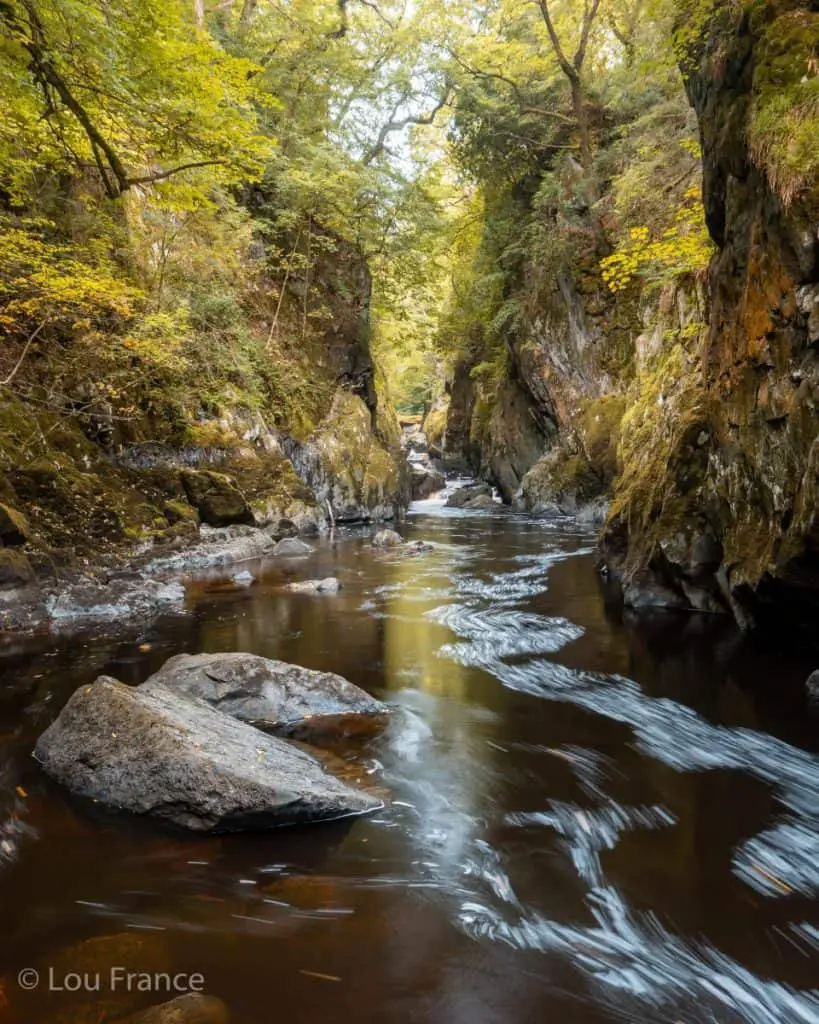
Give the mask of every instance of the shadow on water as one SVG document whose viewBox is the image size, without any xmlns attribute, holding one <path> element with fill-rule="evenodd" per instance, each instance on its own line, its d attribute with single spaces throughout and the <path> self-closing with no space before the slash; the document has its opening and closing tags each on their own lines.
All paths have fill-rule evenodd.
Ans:
<svg viewBox="0 0 819 1024">
<path fill-rule="evenodd" d="M 807 715 L 800 686 L 811 668 L 797 653 L 740 637 L 728 622 L 688 615 L 630 619 L 594 573 L 591 536 L 570 520 L 538 521 L 508 512 L 462 514 L 430 502 L 417 505 L 407 531 L 436 545 L 424 558 L 373 552 L 362 534 L 320 543 L 308 560 L 253 565 L 254 586 L 236 589 L 215 575 L 191 581 L 187 612 L 128 634 L 89 633 L 67 641 L 22 641 L 0 661 L 0 898 L 2 902 L 0 1022 L 111 1021 L 159 999 L 130 991 L 21 993 L 14 979 L 23 966 L 45 970 L 199 972 L 242 1024 L 290 1021 L 569 1022 L 814 1022 L 818 1020 L 816 899 L 819 888 L 819 766 L 816 721 Z M 335 750 L 373 775 L 392 797 L 388 807 L 369 819 L 255 836 L 191 837 L 85 806 L 45 779 L 29 756 L 34 740 L 77 686 L 104 672 L 138 684 L 176 652 L 244 650 L 341 673 L 396 707 L 385 735 Z M 344 583 L 337 597 L 284 591 L 287 579 L 329 575 Z"/>
</svg>

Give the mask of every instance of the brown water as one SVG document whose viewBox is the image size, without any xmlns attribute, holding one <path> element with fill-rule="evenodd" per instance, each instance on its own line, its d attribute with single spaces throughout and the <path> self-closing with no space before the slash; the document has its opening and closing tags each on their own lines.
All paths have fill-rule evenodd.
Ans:
<svg viewBox="0 0 819 1024">
<path fill-rule="evenodd" d="M 200 972 L 208 991 L 225 999 L 237 1024 L 384 1022 L 463 1024 L 549 1022 L 819 1022 L 819 830 L 819 723 L 805 709 L 801 688 L 811 661 L 739 637 L 727 622 L 666 614 L 640 624 L 627 620 L 593 571 L 592 537 L 570 521 L 548 523 L 509 513 L 462 513 L 426 502 L 411 519 L 407 534 L 430 539 L 437 549 L 423 559 L 373 553 L 362 534 L 320 543 L 311 559 L 255 566 L 255 586 L 234 591 L 200 579 L 190 589 L 189 612 L 128 635 L 97 632 L 64 642 L 30 641 L 0 659 L 0 921 L 0 1022 L 108 1021 L 168 997 L 109 989 L 110 967 L 147 972 Z M 28 752 L 73 689 L 103 671 L 136 684 L 176 652 L 244 650 L 341 673 L 397 708 L 388 734 L 341 754 L 365 765 L 392 796 L 389 808 L 366 820 L 263 835 L 192 838 L 74 801 L 43 777 Z M 331 575 L 345 584 L 338 597 L 290 594 L 280 589 L 285 577 Z M 49 966 L 56 985 L 70 972 L 102 972 L 100 993 L 46 992 Z M 41 986 L 25 994 L 15 980 L 22 967 L 39 969 Z"/>
</svg>

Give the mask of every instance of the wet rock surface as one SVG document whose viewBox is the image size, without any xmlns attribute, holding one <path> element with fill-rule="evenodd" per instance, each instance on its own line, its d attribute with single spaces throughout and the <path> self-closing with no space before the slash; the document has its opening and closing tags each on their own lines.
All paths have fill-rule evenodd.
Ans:
<svg viewBox="0 0 819 1024">
<path fill-rule="evenodd" d="M 202 700 L 219 711 L 277 734 L 307 740 L 355 725 L 357 730 L 368 719 L 374 727 L 383 724 L 389 710 L 387 706 L 339 675 L 315 671 L 292 664 L 243 653 L 180 655 L 169 660 L 162 669 L 143 684 L 140 690 L 162 688 L 177 694 Z"/>
<path fill-rule="evenodd" d="M 279 825 L 335 819 L 376 809 L 381 801 L 338 780 L 314 757 L 283 740 L 266 734 L 200 701 L 175 692 L 158 683 L 133 689 L 109 677 L 77 690 L 56 720 L 37 741 L 34 755 L 48 774 L 76 794 L 118 810 L 157 817 L 178 826 L 199 832 L 240 831 L 270 828 Z"/>
<path fill-rule="evenodd" d="M 313 549 L 310 545 L 294 537 L 287 537 L 277 542 L 271 553 L 277 557 L 303 557 L 312 553 Z"/>
<path fill-rule="evenodd" d="M 229 1024 L 230 1014 L 226 1005 L 218 998 L 194 993 L 190 993 L 140 1012 L 116 1023 L 117 1024 Z"/>
<path fill-rule="evenodd" d="M 421 464 L 411 467 L 411 491 L 413 500 L 423 500 L 444 489 L 446 485 L 446 480 L 443 473 L 431 466 Z"/>
<path fill-rule="evenodd" d="M 185 588 L 177 581 L 163 581 L 141 578 L 135 573 L 103 584 L 92 581 L 76 583 L 67 587 L 58 594 L 47 599 L 46 609 L 51 620 L 58 626 L 64 622 L 113 621 L 123 618 L 152 616 L 166 610 L 181 609 L 185 604 Z"/>
<path fill-rule="evenodd" d="M 467 505 L 467 503 L 481 497 L 488 497 L 491 499 L 492 493 L 492 489 L 490 485 L 485 483 L 479 483 L 460 488 L 452 493 L 446 501 L 446 506 L 453 508 L 461 508 Z"/>
<path fill-rule="evenodd" d="M 323 579 L 311 579 L 292 582 L 287 585 L 286 589 L 292 592 L 305 593 L 330 594 L 337 594 L 342 588 L 340 581 L 335 577 L 328 577 Z"/>
<path fill-rule="evenodd" d="M 394 548 L 404 545 L 404 539 L 400 534 L 392 530 L 381 530 L 374 535 L 371 542 L 373 547 L 378 548 Z"/>
</svg>

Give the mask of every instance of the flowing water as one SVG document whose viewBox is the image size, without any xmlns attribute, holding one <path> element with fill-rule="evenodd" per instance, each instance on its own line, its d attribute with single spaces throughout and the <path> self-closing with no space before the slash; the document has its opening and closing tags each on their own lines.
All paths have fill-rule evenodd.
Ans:
<svg viewBox="0 0 819 1024">
<path fill-rule="evenodd" d="M 111 1021 L 164 998 L 107 985 L 108 971 L 202 973 L 207 991 L 226 1000 L 236 1024 L 386 1022 L 465 1024 L 546 1022 L 819 1022 L 819 723 L 806 712 L 800 685 L 814 665 L 792 653 L 739 637 L 725 621 L 667 614 L 631 622 L 594 572 L 593 536 L 570 520 L 543 521 L 512 513 L 460 513 L 433 501 L 415 505 L 406 534 L 435 544 L 426 557 L 372 552 L 364 535 L 337 537 L 300 562 L 255 565 L 256 583 L 245 590 L 202 577 L 190 585 L 188 611 L 127 635 L 97 631 L 64 641 L 26 641 L 0 659 L 0 907 L 0 1020 L 28 1024 Z M 137 684 L 176 652 L 244 650 L 341 673 L 396 707 L 386 735 L 336 751 L 389 795 L 385 810 L 364 820 L 261 835 L 193 838 L 75 801 L 43 777 L 29 755 L 33 742 L 75 687 L 104 672 Z M 283 592 L 284 578 L 332 575 L 345 585 L 337 597 Z M 99 993 L 45 991 L 73 973 L 103 972 Z M 40 986 L 26 994 L 15 979 L 22 968 L 39 970 Z"/>
</svg>

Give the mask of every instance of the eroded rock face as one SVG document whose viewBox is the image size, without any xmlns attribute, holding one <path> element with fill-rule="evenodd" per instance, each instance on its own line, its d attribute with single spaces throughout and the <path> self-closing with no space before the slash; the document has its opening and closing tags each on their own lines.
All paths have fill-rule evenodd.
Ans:
<svg viewBox="0 0 819 1024">
<path fill-rule="evenodd" d="M 306 740 L 383 725 L 389 712 L 387 706 L 339 675 L 307 669 L 300 666 L 244 653 L 181 655 L 170 659 L 161 670 L 144 683 L 140 689 L 166 688 L 177 694 L 202 700 L 219 711 L 277 734 Z"/>
<path fill-rule="evenodd" d="M 94 684 L 78 688 L 56 720 L 38 740 L 34 755 L 48 774 L 76 794 L 120 810 L 157 817 L 182 827 L 200 832 L 262 829 L 285 824 L 333 819 L 376 809 L 381 801 L 363 791 L 351 788 L 331 775 L 318 760 L 284 740 L 266 734 L 200 701 L 181 694 L 158 683 L 133 689 L 109 677 L 100 677 Z"/>
<path fill-rule="evenodd" d="M 699 122 L 703 147 L 704 199 L 708 227 L 718 250 L 710 269 L 710 310 L 700 363 L 686 372 L 701 387 L 696 412 L 665 461 L 669 471 L 655 489 L 663 496 L 657 508 L 633 508 L 609 526 L 605 543 L 614 563 L 649 547 L 646 569 L 697 608 L 711 602 L 731 610 L 741 625 L 767 620 L 813 627 L 819 608 L 819 364 L 816 357 L 819 262 L 819 184 L 805 181 L 786 198 L 763 166 L 764 146 L 753 148 L 755 111 L 765 100 L 764 89 L 785 90 L 809 72 L 816 35 L 817 7 L 808 0 L 782 0 L 739 10 L 720 4 L 692 54 L 685 85 Z M 681 532 L 687 548 L 702 534 L 711 538 L 720 558 L 704 572 L 674 554 Z M 646 523 L 654 533 L 651 545 L 645 545 Z"/>
<path fill-rule="evenodd" d="M 344 523 L 394 520 L 399 517 L 408 500 L 408 490 L 402 467 L 403 461 L 397 439 L 391 444 L 377 432 L 377 420 L 362 398 L 350 392 L 338 390 L 329 413 L 308 440 L 284 439 L 283 446 L 297 473 L 316 495 L 319 505 L 333 522 Z"/>
</svg>

